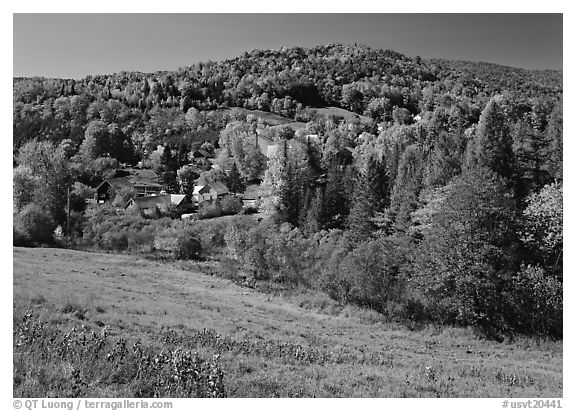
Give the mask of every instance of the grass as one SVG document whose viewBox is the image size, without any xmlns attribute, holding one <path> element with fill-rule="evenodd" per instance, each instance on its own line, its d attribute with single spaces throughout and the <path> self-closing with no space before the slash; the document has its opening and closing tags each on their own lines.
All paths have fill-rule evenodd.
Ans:
<svg viewBox="0 0 576 411">
<path fill-rule="evenodd" d="M 91 253 L 67 250 L 14 248 L 14 330 L 29 308 L 36 319 L 56 341 L 73 329 L 98 334 L 107 326 L 111 339 L 105 344 L 110 349 L 121 338 L 129 348 L 137 341 L 153 353 L 180 348 L 198 356 L 200 364 L 208 364 L 217 354 L 226 396 L 239 397 L 561 397 L 563 388 L 562 371 L 562 342 L 519 337 L 502 343 L 482 339 L 469 329 L 431 327 L 411 330 L 400 324 L 384 323 L 379 315 L 371 311 L 339 306 L 323 295 L 299 293 L 287 296 L 273 295 L 239 286 L 228 280 L 198 273 L 193 267 L 175 263 L 161 263 L 132 256 Z M 152 388 L 124 381 L 108 382 L 119 370 L 97 359 L 88 363 L 51 356 L 34 345 L 17 348 L 15 343 L 15 374 L 14 393 L 39 397 L 53 391 L 65 396 L 119 396 L 148 396 Z M 185 391 L 174 388 L 160 393 L 166 396 L 181 396 Z M 79 372 L 87 386 L 79 385 L 71 369 Z M 170 376 L 168 370 L 158 370 L 157 376 Z M 43 373 L 40 377 L 34 364 L 42 364 Z M 53 386 L 65 387 L 58 392 Z M 74 384 L 82 389 L 73 391 Z"/>
<path fill-rule="evenodd" d="M 350 120 L 355 117 L 358 116 L 361 123 L 366 124 L 371 122 L 372 120 L 371 118 L 361 115 L 357 115 L 357 114 L 348 110 L 340 108 L 334 107 L 327 107 L 323 108 L 309 108 L 305 110 L 312 115 L 331 115 L 344 118 L 346 120 Z"/>
</svg>

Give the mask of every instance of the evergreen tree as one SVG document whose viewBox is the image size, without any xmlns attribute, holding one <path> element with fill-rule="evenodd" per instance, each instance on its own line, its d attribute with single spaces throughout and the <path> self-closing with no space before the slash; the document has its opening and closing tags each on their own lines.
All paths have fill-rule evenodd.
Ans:
<svg viewBox="0 0 576 411">
<path fill-rule="evenodd" d="M 344 227 L 344 223 L 349 215 L 349 207 L 351 196 L 352 187 L 354 186 L 352 183 L 353 179 L 351 171 L 351 167 L 343 167 L 335 165 L 329 169 L 327 176 L 327 182 L 324 194 L 323 209 L 323 218 L 324 228 L 329 229 L 340 229 Z"/>
<path fill-rule="evenodd" d="M 161 184 L 163 184 L 165 189 L 168 193 L 180 193 L 180 187 L 178 183 L 177 174 L 177 164 L 176 160 L 172 155 L 170 147 L 166 145 L 160 159 L 160 164 L 157 170 Z"/>
<path fill-rule="evenodd" d="M 514 174 L 514 178 L 516 194 L 519 199 L 523 199 L 530 193 L 538 190 L 547 183 L 551 182 L 551 176 L 544 169 L 543 164 L 545 157 L 546 142 L 541 132 L 535 129 L 524 121 L 520 121 L 514 126 L 513 135 L 513 145 L 514 155 L 516 159 Z"/>
<path fill-rule="evenodd" d="M 514 154 L 512 148 L 512 139 L 510 125 L 505 110 L 505 102 L 502 96 L 492 97 L 481 114 L 476 133 L 469 158 L 470 162 L 469 167 L 477 166 L 486 167 L 490 169 L 505 178 L 511 178 L 513 174 L 514 164 Z"/>
<path fill-rule="evenodd" d="M 367 240 L 375 232 L 377 228 L 372 219 L 374 216 L 374 205 L 367 189 L 369 178 L 367 172 L 362 172 L 358 174 L 355 184 L 352 201 L 352 205 L 346 223 L 350 239 L 354 242 L 358 243 Z"/>
<path fill-rule="evenodd" d="M 237 192 L 242 192 L 246 189 L 246 185 L 244 180 L 241 175 L 235 162 L 234 162 L 230 171 L 226 177 L 226 183 L 229 190 L 234 194 L 239 193 Z"/>
<path fill-rule="evenodd" d="M 392 193 L 390 209 L 391 217 L 394 221 L 394 227 L 399 231 L 404 232 L 409 228 L 411 221 L 411 213 L 416 210 L 418 203 L 418 198 L 422 188 L 423 166 L 421 149 L 415 145 L 412 145 L 407 147 L 401 157 L 395 182 Z"/>
<path fill-rule="evenodd" d="M 547 147 L 544 158 L 545 158 L 545 167 L 553 178 L 559 181 L 563 180 L 563 104 L 561 99 L 556 105 L 550 115 L 545 133 L 547 143 Z"/>
<path fill-rule="evenodd" d="M 312 235 L 323 228 L 323 210 L 324 206 L 323 201 L 323 189 L 319 187 L 317 188 L 309 188 L 306 194 L 306 198 L 304 202 L 304 206 L 301 212 L 302 216 L 299 224 L 302 231 L 305 235 Z"/>
<path fill-rule="evenodd" d="M 441 130 L 434 141 L 432 151 L 428 154 L 426 171 L 424 177 L 424 184 L 428 187 L 438 187 L 447 184 L 453 178 L 461 173 L 462 159 L 462 152 L 460 148 L 462 137 L 444 130 Z"/>
</svg>

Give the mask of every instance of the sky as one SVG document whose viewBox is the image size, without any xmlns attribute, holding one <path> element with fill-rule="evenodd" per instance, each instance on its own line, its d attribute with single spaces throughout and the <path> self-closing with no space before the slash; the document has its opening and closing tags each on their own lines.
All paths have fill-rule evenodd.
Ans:
<svg viewBox="0 0 576 411">
<path fill-rule="evenodd" d="M 109 74 L 125 70 L 152 72 L 160 70 L 172 70 L 202 61 L 233 58 L 245 51 L 254 49 L 320 45 L 329 43 L 364 44 L 370 47 L 395 50 L 408 56 L 434 57 L 460 60 L 481 61 L 531 69 L 562 69 L 562 14 L 349 14 L 49 14 L 21 14 L 13 14 L 13 75 L 78 78 L 91 74 Z"/>
</svg>

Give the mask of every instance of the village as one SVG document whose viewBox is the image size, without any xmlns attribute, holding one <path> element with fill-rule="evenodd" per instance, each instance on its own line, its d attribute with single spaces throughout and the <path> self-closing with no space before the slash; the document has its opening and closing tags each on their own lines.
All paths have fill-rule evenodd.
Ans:
<svg viewBox="0 0 576 411">
<path fill-rule="evenodd" d="M 167 192 L 166 187 L 159 183 L 158 175 L 151 169 L 143 168 L 140 164 L 135 167 L 125 166 L 117 170 L 114 177 L 105 179 L 96 187 L 93 199 L 88 199 L 87 204 L 97 205 L 109 203 L 113 199 L 113 195 L 120 190 L 126 190 L 133 191 L 134 195 L 123 205 L 123 209 L 130 211 L 137 211 L 148 213 L 158 211 L 165 214 L 171 209 L 177 212 L 182 220 L 194 220 L 199 207 L 223 200 L 228 197 L 233 196 L 241 200 L 243 208 L 257 211 L 259 199 L 259 184 L 252 184 L 246 187 L 245 192 L 232 193 L 223 182 L 212 182 L 208 184 L 194 186 L 192 195 Z M 189 166 L 210 164 L 213 169 L 218 169 L 217 165 L 213 164 L 214 156 L 205 150 L 195 150 L 190 155 L 192 162 Z M 271 153 L 275 147 L 272 140 L 259 136 L 259 142 L 264 149 L 266 153 Z"/>
</svg>

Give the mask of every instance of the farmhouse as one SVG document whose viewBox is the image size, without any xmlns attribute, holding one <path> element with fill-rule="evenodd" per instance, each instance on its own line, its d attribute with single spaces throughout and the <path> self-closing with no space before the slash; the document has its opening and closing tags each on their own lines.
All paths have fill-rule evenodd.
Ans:
<svg viewBox="0 0 576 411">
<path fill-rule="evenodd" d="M 157 175 L 153 170 L 143 169 L 129 169 L 127 170 L 117 170 L 115 178 L 110 178 L 105 180 L 96 187 L 95 199 L 97 203 L 104 203 L 112 199 L 114 190 L 127 189 L 134 189 L 136 197 L 159 195 L 163 189 L 162 185 L 157 183 Z"/>
<path fill-rule="evenodd" d="M 105 203 L 111 199 L 112 189 L 117 190 L 124 188 L 129 188 L 134 189 L 136 193 L 136 197 L 152 196 L 157 195 L 163 190 L 163 186 L 155 183 L 139 182 L 133 182 L 127 177 L 119 177 L 106 180 L 96 187 L 95 199 L 97 203 Z"/>
<path fill-rule="evenodd" d="M 167 211 L 169 207 L 175 206 L 180 212 L 188 211 L 192 206 L 190 200 L 183 194 L 163 194 L 163 195 L 140 197 L 135 197 L 129 200 L 125 206 L 125 209 L 145 210 L 157 207 L 160 211 Z"/>
<path fill-rule="evenodd" d="M 196 150 L 190 153 L 189 158 L 192 163 L 198 165 L 202 166 L 209 165 L 211 161 L 211 160 L 214 156 L 205 150 L 199 149 L 201 150 Z"/>
<path fill-rule="evenodd" d="M 193 151 L 190 155 L 190 159 L 208 159 L 213 157 L 210 153 L 205 150 L 200 149 L 200 150 Z"/>
<path fill-rule="evenodd" d="M 216 182 L 205 185 L 195 186 L 194 188 L 193 195 L 192 195 L 194 203 L 198 204 L 207 201 L 211 201 L 216 199 L 221 198 L 229 194 L 229 190 L 224 184 L 219 182 Z"/>
<path fill-rule="evenodd" d="M 275 141 L 267 137 L 260 134 L 259 134 L 257 139 L 258 145 L 262 153 L 268 158 L 270 158 L 276 150 L 277 149 L 277 145 Z"/>
</svg>

